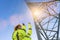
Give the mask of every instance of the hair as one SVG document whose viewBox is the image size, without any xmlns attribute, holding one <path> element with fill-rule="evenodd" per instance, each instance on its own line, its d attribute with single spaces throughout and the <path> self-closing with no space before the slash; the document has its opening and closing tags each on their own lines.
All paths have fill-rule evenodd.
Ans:
<svg viewBox="0 0 60 40">
<path fill-rule="evenodd" d="M 22 27 L 19 23 L 15 28 L 14 30 L 16 31 L 18 29 L 22 29 L 21 28 Z M 20 27 L 20 28 L 19 28 L 19 27 Z"/>
</svg>

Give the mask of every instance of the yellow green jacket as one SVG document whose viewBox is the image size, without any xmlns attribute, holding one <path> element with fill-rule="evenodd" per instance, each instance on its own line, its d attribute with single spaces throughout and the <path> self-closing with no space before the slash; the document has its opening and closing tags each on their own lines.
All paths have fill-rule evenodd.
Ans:
<svg viewBox="0 0 60 40">
<path fill-rule="evenodd" d="M 26 32 L 26 26 L 24 25 L 22 25 L 22 29 L 19 29 L 13 32 L 12 39 L 13 40 L 31 40 L 30 35 L 31 37 L 32 32 L 32 28 L 31 24 L 28 24 L 28 32 Z"/>
</svg>

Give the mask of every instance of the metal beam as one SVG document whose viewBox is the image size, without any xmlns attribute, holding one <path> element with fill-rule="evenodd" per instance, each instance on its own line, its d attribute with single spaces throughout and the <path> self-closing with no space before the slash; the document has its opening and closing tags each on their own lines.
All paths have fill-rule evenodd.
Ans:
<svg viewBox="0 0 60 40">
<path fill-rule="evenodd" d="M 48 30 L 50 29 L 46 30 L 48 29 L 43 29 L 46 31 L 56 32 L 58 31 L 52 30 Z M 41 28 L 40 30 L 42 30 Z"/>
<path fill-rule="evenodd" d="M 57 40 L 59 40 L 59 35 L 60 23 L 60 12 L 59 15 L 59 19 L 58 24 L 57 35 Z"/>
<path fill-rule="evenodd" d="M 38 40 L 42 40 L 41 36 L 40 35 L 38 26 L 35 21 L 35 27 L 37 35 Z"/>
<path fill-rule="evenodd" d="M 45 31 L 39 21 L 39 24 L 46 37 L 47 39 L 45 40 L 49 40 L 49 39 L 46 33 L 45 32 Z"/>
</svg>

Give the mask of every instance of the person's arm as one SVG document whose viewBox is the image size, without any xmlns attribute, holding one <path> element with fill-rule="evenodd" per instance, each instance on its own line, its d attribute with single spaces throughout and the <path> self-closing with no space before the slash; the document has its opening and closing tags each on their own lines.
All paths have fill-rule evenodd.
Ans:
<svg viewBox="0 0 60 40">
<path fill-rule="evenodd" d="M 14 31 L 12 35 L 12 40 L 17 40 L 16 34 L 17 36 L 17 31 Z"/>
<path fill-rule="evenodd" d="M 29 22 L 28 25 L 28 29 L 27 36 L 31 36 L 32 32 L 32 26 Z"/>
<path fill-rule="evenodd" d="M 26 33 L 26 26 L 23 22 L 22 27 L 22 28 Z"/>
</svg>

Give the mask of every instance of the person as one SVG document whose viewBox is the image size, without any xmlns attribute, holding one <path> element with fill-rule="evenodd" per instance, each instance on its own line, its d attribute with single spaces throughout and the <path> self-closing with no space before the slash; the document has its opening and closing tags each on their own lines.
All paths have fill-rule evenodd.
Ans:
<svg viewBox="0 0 60 40">
<path fill-rule="evenodd" d="M 28 27 L 29 29 L 27 33 L 26 32 L 26 27 L 24 23 L 21 25 L 19 24 L 16 26 L 12 36 L 12 40 L 31 40 L 30 35 L 31 37 L 32 31 L 32 25 L 31 27 L 30 23 L 28 23 Z"/>
<path fill-rule="evenodd" d="M 25 29 L 22 29 L 22 27 L 19 23 L 15 28 L 15 29 L 12 36 L 12 40 L 22 40 L 23 38 L 26 34 L 27 33 L 23 30 Z"/>
</svg>

